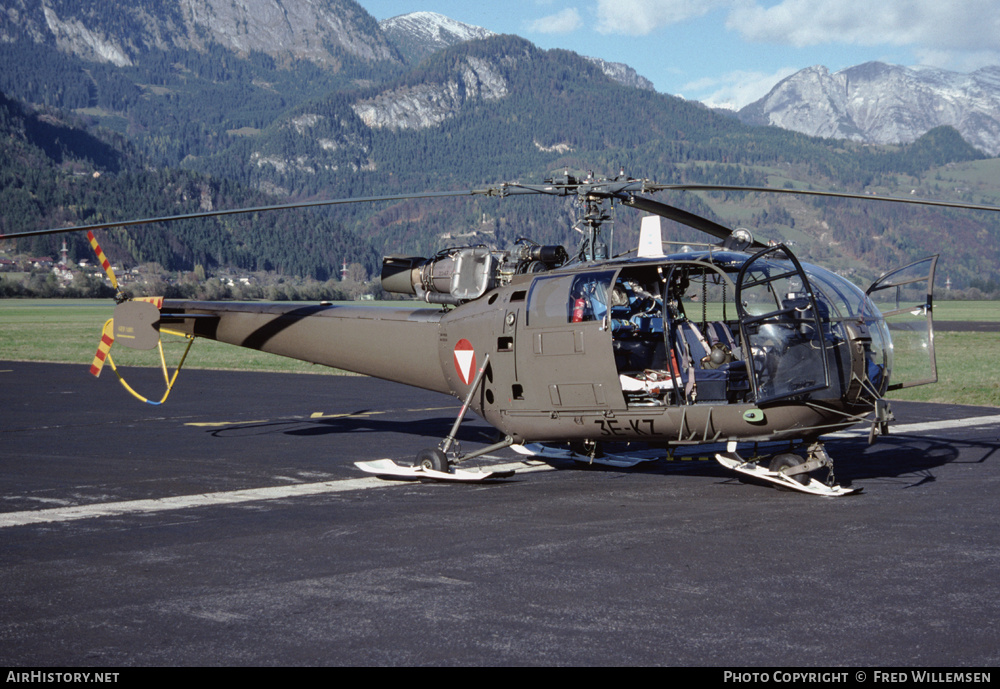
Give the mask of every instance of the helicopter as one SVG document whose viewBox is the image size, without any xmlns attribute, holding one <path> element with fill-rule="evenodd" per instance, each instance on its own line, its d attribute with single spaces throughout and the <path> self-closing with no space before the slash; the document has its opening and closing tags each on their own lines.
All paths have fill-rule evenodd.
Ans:
<svg viewBox="0 0 1000 689">
<path fill-rule="evenodd" d="M 533 195 L 576 198 L 580 208 L 581 245 L 572 257 L 564 247 L 519 239 L 507 250 L 481 245 L 448 248 L 431 257 L 395 255 L 383 259 L 380 283 L 387 292 L 406 295 L 424 304 L 416 307 L 216 302 L 132 298 L 119 290 L 113 318 L 107 321 L 91 372 L 99 376 L 113 342 L 137 349 L 161 348 L 160 333 L 210 339 L 448 394 L 464 401 L 449 435 L 436 447 L 421 449 L 410 466 L 384 460 L 357 464 L 361 470 L 383 476 L 465 481 L 508 477 L 512 472 L 467 471 L 458 464 L 508 447 L 523 454 L 626 466 L 640 461 L 604 452 L 606 447 L 637 443 L 668 450 L 695 445 L 725 446 L 714 458 L 728 470 L 785 488 L 831 498 L 861 491 L 835 483 L 834 463 L 820 438 L 857 424 L 869 425 L 869 442 L 886 433 L 893 418 L 886 392 L 937 381 L 933 341 L 933 287 L 937 256 L 927 257 L 883 275 L 865 290 L 832 271 L 800 261 L 787 244 L 758 242 L 747 229 L 729 227 L 649 197 L 660 191 L 744 191 L 801 194 L 996 211 L 992 206 L 822 191 L 698 184 L 661 184 L 620 174 L 612 178 L 578 177 L 566 172 L 537 184 L 507 183 L 476 189 L 303 202 L 7 234 L 0 239 L 86 230 L 116 290 L 117 281 L 92 232 L 111 227 L 283 209 L 420 198 Z M 645 211 L 637 249 L 612 256 L 602 229 L 608 219 L 607 202 Z M 464 454 L 454 438 L 470 408 L 498 431 L 498 441 Z M 659 224 L 662 217 L 708 234 L 714 240 L 665 253 Z M 171 378 L 163 368 L 168 395 L 184 357 Z"/>
</svg>

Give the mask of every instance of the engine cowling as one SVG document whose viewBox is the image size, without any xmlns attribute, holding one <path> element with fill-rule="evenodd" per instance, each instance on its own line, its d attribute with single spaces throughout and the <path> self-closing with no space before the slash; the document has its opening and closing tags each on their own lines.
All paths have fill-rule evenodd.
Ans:
<svg viewBox="0 0 1000 689">
<path fill-rule="evenodd" d="M 432 258 L 397 256 L 384 257 L 381 278 L 382 286 L 386 291 L 401 294 L 410 294 L 430 303 L 455 304 L 478 298 L 497 285 L 498 277 L 498 265 L 492 251 L 486 247 L 468 247 L 444 252 Z"/>
<path fill-rule="evenodd" d="M 497 251 L 484 246 L 452 248 L 441 252 L 432 258 L 405 256 L 390 256 L 383 259 L 381 278 L 382 286 L 387 292 L 414 295 L 425 302 L 455 305 L 478 298 L 501 284 L 506 284 L 515 274 L 541 272 L 557 267 L 568 259 L 563 246 L 544 246 L 522 241 L 509 251 Z"/>
</svg>

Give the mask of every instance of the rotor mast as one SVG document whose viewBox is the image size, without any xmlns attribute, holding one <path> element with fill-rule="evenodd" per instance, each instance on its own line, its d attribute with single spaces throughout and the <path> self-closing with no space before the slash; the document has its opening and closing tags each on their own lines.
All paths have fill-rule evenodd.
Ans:
<svg viewBox="0 0 1000 689">
<path fill-rule="evenodd" d="M 607 260 L 610 253 L 608 244 L 602 238 L 602 224 L 606 221 L 611 220 L 611 216 L 606 212 L 603 206 L 604 198 L 589 194 L 580 198 L 584 208 L 580 221 L 585 227 L 584 233 L 586 237 L 582 240 L 578 253 L 578 260 L 585 261 Z"/>
</svg>

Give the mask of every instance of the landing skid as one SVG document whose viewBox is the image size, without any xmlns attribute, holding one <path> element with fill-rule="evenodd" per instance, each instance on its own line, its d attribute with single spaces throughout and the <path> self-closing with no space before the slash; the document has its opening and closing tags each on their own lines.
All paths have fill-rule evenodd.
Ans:
<svg viewBox="0 0 1000 689">
<path fill-rule="evenodd" d="M 442 442 L 438 448 L 426 448 L 418 452 L 414 465 L 400 465 L 390 459 L 383 459 L 366 462 L 354 462 L 360 470 L 380 476 L 407 479 L 431 479 L 439 481 L 464 482 L 476 482 L 492 479 L 508 478 L 514 475 L 514 470 L 494 471 L 468 471 L 456 468 L 453 464 L 508 447 L 514 442 L 512 437 L 508 435 L 501 441 L 467 454 L 459 452 L 456 436 L 459 427 L 471 404 L 475 391 L 479 388 L 489 363 L 489 354 L 485 354 L 483 363 L 478 372 L 449 434 Z"/>
<path fill-rule="evenodd" d="M 782 471 L 776 471 L 763 467 L 756 461 L 746 460 L 738 455 L 731 446 L 726 453 L 716 453 L 716 460 L 723 466 L 739 473 L 769 482 L 783 488 L 809 494 L 830 497 L 837 497 L 860 493 L 862 488 L 847 488 L 837 485 L 830 486 L 806 474 L 799 473 L 798 475 L 809 481 L 803 484 L 793 476 Z"/>
<path fill-rule="evenodd" d="M 550 447 L 539 443 L 532 443 L 523 445 L 512 445 L 511 449 L 521 455 L 553 459 L 566 459 L 584 463 L 590 463 L 619 468 L 630 468 L 645 462 L 656 461 L 659 457 L 646 458 L 626 455 L 608 454 L 593 457 L 575 452 L 571 449 Z"/>
<path fill-rule="evenodd" d="M 437 471 L 419 466 L 400 465 L 390 459 L 381 459 L 365 462 L 355 462 L 355 466 L 363 471 L 380 476 L 410 479 L 432 479 L 441 481 L 476 482 L 491 479 L 509 478 L 515 474 L 514 470 L 485 472 L 481 471 L 471 471 L 453 468 L 448 472 Z"/>
</svg>

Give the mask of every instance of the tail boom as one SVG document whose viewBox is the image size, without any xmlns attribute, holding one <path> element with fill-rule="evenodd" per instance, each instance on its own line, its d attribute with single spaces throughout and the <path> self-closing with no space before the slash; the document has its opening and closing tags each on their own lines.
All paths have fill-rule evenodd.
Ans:
<svg viewBox="0 0 1000 689">
<path fill-rule="evenodd" d="M 440 323 L 443 312 L 436 309 L 319 305 L 181 301 L 165 300 L 161 312 L 160 331 L 172 331 L 372 376 L 447 394 L 451 389 L 442 370 L 438 350 Z"/>
</svg>

